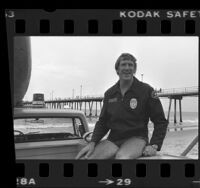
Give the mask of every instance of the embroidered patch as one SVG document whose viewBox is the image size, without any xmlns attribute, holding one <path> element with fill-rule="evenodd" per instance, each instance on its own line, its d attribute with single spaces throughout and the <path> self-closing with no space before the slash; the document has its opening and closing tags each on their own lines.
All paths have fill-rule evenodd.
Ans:
<svg viewBox="0 0 200 188">
<path fill-rule="evenodd" d="M 151 96 L 152 98 L 157 99 L 158 99 L 158 96 L 156 91 L 154 91 L 156 90 L 152 91 Z"/>
<path fill-rule="evenodd" d="M 137 99 L 136 98 L 132 98 L 130 101 L 130 107 L 131 109 L 135 109 L 137 106 Z"/>
<path fill-rule="evenodd" d="M 109 103 L 116 102 L 117 102 L 117 98 L 112 98 L 108 100 Z"/>
</svg>

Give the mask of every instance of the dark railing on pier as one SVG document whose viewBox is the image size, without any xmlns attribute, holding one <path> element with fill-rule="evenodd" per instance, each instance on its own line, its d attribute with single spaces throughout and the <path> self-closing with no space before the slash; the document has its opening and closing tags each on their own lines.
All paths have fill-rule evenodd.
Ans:
<svg viewBox="0 0 200 188">
<path fill-rule="evenodd" d="M 86 116 L 99 116 L 98 111 L 98 109 L 101 110 L 103 101 L 103 96 L 96 96 L 94 97 L 89 97 L 73 98 L 54 100 L 46 100 L 45 103 L 45 108 L 63 109 L 66 105 L 71 109 L 81 110 L 84 111 Z M 169 106 L 167 118 L 169 120 L 172 101 L 173 99 L 174 101 L 174 123 L 177 123 L 176 114 L 176 103 L 178 99 L 179 101 L 180 121 L 181 123 L 182 121 L 182 111 L 181 100 L 185 97 L 191 97 L 198 96 L 199 94 L 199 87 L 184 87 L 186 88 L 181 88 L 163 89 L 155 92 L 159 98 L 168 98 L 169 100 Z M 24 107 L 31 108 L 32 106 L 32 102 L 24 102 Z M 95 103 L 95 108 L 94 106 Z M 89 114 L 88 112 L 89 109 Z"/>
<path fill-rule="evenodd" d="M 184 97 L 187 96 L 198 96 L 199 91 L 199 87 L 195 86 L 191 87 L 179 88 L 163 89 L 157 91 L 157 95 L 160 97 L 172 97 L 174 98 L 180 96 Z"/>
</svg>

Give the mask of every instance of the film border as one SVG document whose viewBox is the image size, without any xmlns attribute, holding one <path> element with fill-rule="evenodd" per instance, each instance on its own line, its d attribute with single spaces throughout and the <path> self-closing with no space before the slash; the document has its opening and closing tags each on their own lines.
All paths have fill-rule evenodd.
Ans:
<svg viewBox="0 0 200 188">
<path fill-rule="evenodd" d="M 13 69 L 12 61 L 13 57 L 13 37 L 16 36 L 99 36 L 195 36 L 199 37 L 200 33 L 200 17 L 174 17 L 172 18 L 166 17 L 166 12 L 171 10 L 160 10 L 160 17 L 151 18 L 153 17 L 133 17 L 133 12 L 138 10 L 121 10 L 124 13 L 121 13 L 122 17 L 120 17 L 120 10 L 101 10 L 84 9 L 57 10 L 53 12 L 47 12 L 43 10 L 36 10 L 26 9 L 22 10 L 18 9 L 14 9 L 5 11 L 6 21 L 10 70 L 14 70 Z M 23 185 L 20 181 L 25 182 L 36 181 L 35 187 L 57 187 L 67 185 L 71 187 L 92 187 L 101 186 L 96 182 L 105 179 L 114 179 L 116 182 L 120 178 L 124 180 L 128 178 L 133 179 L 132 187 L 172 187 L 176 186 L 183 187 L 187 187 L 191 186 L 195 187 L 199 186 L 200 175 L 199 168 L 200 164 L 199 160 L 189 160 L 173 161 L 169 160 L 161 161 L 152 160 L 152 161 L 135 160 L 131 161 L 115 161 L 111 160 L 101 161 L 79 161 L 69 160 L 65 161 L 59 160 L 33 160 L 16 160 L 17 164 L 24 164 L 24 169 L 19 165 L 18 169 L 22 169 L 22 177 L 18 179 L 21 186 L 25 186 L 29 183 Z M 60 170 L 65 163 L 73 164 L 73 177 L 67 178 L 62 175 L 64 172 Z M 89 163 L 97 164 L 98 168 L 97 177 L 87 177 L 88 172 L 87 167 Z M 137 164 L 145 164 L 146 174 L 137 178 L 135 169 Z M 117 175 L 112 176 L 112 164 L 117 164 L 122 165 L 122 172 L 121 176 Z M 39 167 L 41 163 L 47 164 L 45 168 L 49 169 L 49 173 L 44 173 L 43 177 L 39 177 Z M 170 171 L 170 176 L 168 173 L 164 173 L 164 177 L 157 177 L 161 174 L 160 167 L 162 165 Z M 187 177 L 185 169 L 192 169 L 194 173 L 192 177 Z M 13 84 L 11 81 L 11 94 L 13 90 Z M 13 81 L 12 71 L 9 78 Z M 66 29 L 65 24 L 70 25 L 68 30 Z M 25 173 L 26 180 L 23 179 L 24 173 Z M 152 173 L 152 169 L 157 172 Z M 181 12 L 185 10 L 176 10 Z M 14 27 L 18 24 L 18 28 Z M 141 10 L 145 12 L 147 10 Z M 126 13 L 132 11 L 132 13 Z"/>
</svg>

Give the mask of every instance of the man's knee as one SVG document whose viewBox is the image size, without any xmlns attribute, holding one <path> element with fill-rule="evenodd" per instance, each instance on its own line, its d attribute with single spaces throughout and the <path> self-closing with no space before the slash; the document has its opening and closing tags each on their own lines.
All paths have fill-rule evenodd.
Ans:
<svg viewBox="0 0 200 188">
<path fill-rule="evenodd" d="M 113 158 L 111 157 L 115 156 L 116 153 L 119 148 L 114 144 L 111 142 L 107 140 L 104 140 L 102 141 L 96 146 L 94 151 L 88 159 L 104 159 Z"/>
<path fill-rule="evenodd" d="M 134 137 L 130 139 L 129 139 L 123 144 L 121 146 L 117 153 L 116 152 L 115 159 L 134 159 L 139 157 L 142 156 L 142 153 L 146 143 L 144 140 L 135 138 Z"/>
<path fill-rule="evenodd" d="M 119 152 L 117 152 L 115 156 L 115 159 L 131 159 L 133 158 L 129 155 Z"/>
<path fill-rule="evenodd" d="M 116 159 L 135 159 L 141 156 L 142 156 L 142 152 L 128 153 L 124 153 L 120 151 L 116 153 L 115 158 Z"/>
</svg>

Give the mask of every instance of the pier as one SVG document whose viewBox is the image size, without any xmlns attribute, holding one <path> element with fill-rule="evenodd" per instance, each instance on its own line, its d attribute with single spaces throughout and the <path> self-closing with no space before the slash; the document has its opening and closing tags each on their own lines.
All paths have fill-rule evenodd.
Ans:
<svg viewBox="0 0 200 188">
<path fill-rule="evenodd" d="M 98 117 L 103 104 L 103 96 L 98 96 L 94 97 L 87 97 L 73 98 L 54 100 L 46 100 L 45 103 L 45 108 L 62 109 L 64 109 L 67 104 L 67 107 L 71 109 L 80 110 L 84 111 L 85 115 L 88 117 Z M 167 89 L 163 89 L 156 91 L 156 95 L 160 98 L 165 98 L 169 99 L 169 103 L 167 119 L 169 120 L 172 103 L 173 100 L 174 102 L 174 122 L 176 125 L 177 121 L 177 101 L 179 102 L 179 106 L 180 122 L 182 122 L 182 108 L 181 101 L 186 97 L 198 97 L 199 93 L 199 87 L 195 86 L 193 87 L 175 88 Z M 23 105 L 27 108 L 31 108 L 32 106 L 32 102 L 24 102 Z"/>
<path fill-rule="evenodd" d="M 93 116 L 99 116 L 98 111 L 98 109 L 101 109 L 103 104 L 103 97 L 99 96 L 101 97 L 86 97 L 71 99 L 53 100 L 49 101 L 45 101 L 45 107 L 48 108 L 53 108 L 64 109 L 66 105 L 71 109 L 80 110 L 84 111 L 85 115 L 88 116 L 92 117 Z"/>
<path fill-rule="evenodd" d="M 174 122 L 176 125 L 177 121 L 177 101 L 179 101 L 179 105 L 180 123 L 182 122 L 182 106 L 181 102 L 184 97 L 198 97 L 199 93 L 199 87 L 195 86 L 194 87 L 176 88 L 168 89 L 164 89 L 157 91 L 157 96 L 160 98 L 168 98 L 169 100 L 169 105 L 167 119 L 168 121 L 170 117 L 171 105 L 172 105 L 172 101 L 174 101 Z"/>
</svg>

